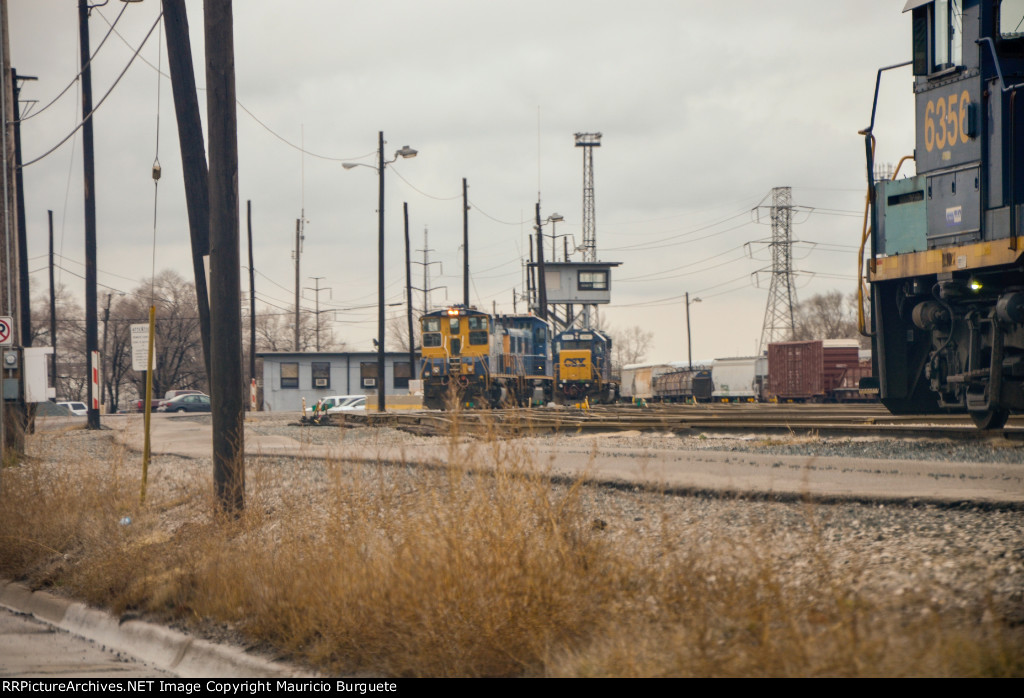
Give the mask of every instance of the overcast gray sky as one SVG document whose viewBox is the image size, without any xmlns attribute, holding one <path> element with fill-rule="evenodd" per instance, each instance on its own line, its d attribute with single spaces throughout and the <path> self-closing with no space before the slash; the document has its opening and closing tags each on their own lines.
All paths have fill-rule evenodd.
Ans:
<svg viewBox="0 0 1024 698">
<path fill-rule="evenodd" d="M 640 325 L 654 333 L 651 361 L 686 360 L 685 291 L 703 301 L 690 307 L 695 360 L 755 352 L 767 302 L 767 276 L 752 273 L 769 265 L 769 225 L 756 223 L 752 210 L 777 186 L 793 187 L 795 256 L 799 298 L 834 289 L 852 292 L 865 189 L 863 129 L 869 122 L 876 70 L 910 57 L 910 21 L 899 0 L 683 2 L 381 0 L 377 2 L 236 0 L 234 6 L 243 250 L 246 200 L 252 200 L 258 297 L 268 312 L 289 312 L 294 300 L 293 229 L 303 207 L 308 220 L 301 269 L 304 288 L 321 276 L 321 307 L 355 308 L 337 313 L 339 334 L 354 349 L 369 349 L 376 334 L 377 177 L 369 168 L 342 169 L 342 160 L 374 164 L 378 130 L 385 132 L 387 157 L 408 143 L 420 156 L 388 166 L 386 188 L 388 302 L 404 301 L 403 202 L 408 202 L 413 250 L 422 250 L 428 228 L 432 286 L 447 286 L 447 300 L 462 301 L 462 177 L 469 182 L 471 298 L 482 309 L 512 312 L 513 291 L 523 291 L 522 267 L 539 192 L 543 216 L 564 215 L 556 230 L 582 240 L 582 150 L 574 147 L 575 131 L 600 131 L 605 135 L 594 156 L 598 258 L 617 262 L 606 318 L 614 328 Z M 110 288 L 129 291 L 152 272 L 169 268 L 191 278 L 188 233 L 173 107 L 167 71 L 161 25 L 95 115 L 99 280 Z M 18 72 L 40 78 L 24 86 L 22 99 L 38 100 L 22 128 L 24 159 L 30 161 L 49 150 L 78 124 L 81 102 L 76 85 L 42 112 L 79 72 L 76 0 L 10 0 L 11 56 Z M 64 284 L 82 294 L 83 252 L 81 138 L 75 138 L 24 171 L 34 293 L 46 291 L 47 209 L 53 209 Z M 158 0 L 126 5 L 115 0 L 93 11 L 89 29 L 94 52 L 123 8 L 123 15 L 92 64 L 94 104 L 110 89 L 160 13 Z M 879 108 L 877 160 L 894 163 L 913 149 L 911 77 L 908 68 L 888 74 Z M 187 2 L 198 85 L 205 85 L 201 2 Z M 162 168 L 154 249 L 152 164 L 158 149 Z M 432 304 L 445 302 L 444 290 L 432 293 Z M 414 266 L 414 284 L 422 285 L 421 266 Z"/>
</svg>

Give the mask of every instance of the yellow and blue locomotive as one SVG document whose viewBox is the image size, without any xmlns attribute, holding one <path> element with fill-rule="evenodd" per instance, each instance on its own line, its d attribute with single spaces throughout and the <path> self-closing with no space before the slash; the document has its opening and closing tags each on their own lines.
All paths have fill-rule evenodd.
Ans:
<svg viewBox="0 0 1024 698">
<path fill-rule="evenodd" d="M 490 315 L 462 305 L 454 305 L 425 315 L 421 319 L 421 344 L 422 350 L 419 375 L 423 382 L 424 406 L 431 409 L 444 409 L 450 406 L 473 407 L 544 404 L 551 399 L 552 382 L 551 327 L 548 322 L 532 315 Z"/>
<path fill-rule="evenodd" d="M 880 399 L 893 413 L 967 412 L 981 428 L 1001 428 L 1010 413 L 1024 410 L 1024 240 L 1021 236 L 1024 198 L 1024 94 L 1024 4 L 1017 0 L 909 0 L 903 10 L 912 12 L 912 61 L 916 103 L 916 176 L 874 182 L 874 109 L 865 134 L 871 222 L 868 279 L 871 285 L 870 328 Z"/>
<path fill-rule="evenodd" d="M 554 399 L 557 404 L 571 404 L 584 402 L 614 403 L 618 396 L 618 383 L 612 379 L 611 364 L 612 340 L 607 334 L 598 330 L 570 328 L 556 335 L 555 347 Z"/>
</svg>

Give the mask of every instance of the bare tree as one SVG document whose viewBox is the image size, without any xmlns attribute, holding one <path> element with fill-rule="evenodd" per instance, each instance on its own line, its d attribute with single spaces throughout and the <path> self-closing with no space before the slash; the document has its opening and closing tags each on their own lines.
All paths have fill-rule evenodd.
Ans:
<svg viewBox="0 0 1024 698">
<path fill-rule="evenodd" d="M 801 302 L 796 310 L 796 323 L 793 339 L 798 340 L 841 339 L 859 338 L 857 319 L 857 306 L 856 293 L 844 296 L 838 289 L 812 296 Z"/>
<path fill-rule="evenodd" d="M 257 311 L 256 324 L 256 334 L 257 352 L 276 352 L 295 351 L 294 314 L 266 307 L 263 312 Z M 336 337 L 334 320 L 328 312 L 321 312 L 319 322 L 319 347 L 321 351 L 343 351 L 346 347 L 346 342 Z M 316 314 L 312 312 L 301 312 L 299 318 L 299 351 L 306 352 L 316 351 L 318 344 Z"/>
<path fill-rule="evenodd" d="M 647 355 L 653 341 L 653 332 L 647 331 L 638 326 L 633 326 L 623 330 L 613 329 L 609 331 L 612 341 L 613 370 L 617 372 L 624 366 L 643 362 Z"/>
<path fill-rule="evenodd" d="M 395 314 L 388 318 L 386 331 L 387 332 L 386 345 L 390 351 L 408 353 L 410 348 L 409 341 L 408 319 L 406 313 Z M 413 310 L 413 328 L 415 345 L 419 346 L 418 336 L 421 313 Z"/>
<path fill-rule="evenodd" d="M 76 302 L 70 290 L 64 284 L 56 286 L 54 304 L 56 312 L 57 350 L 57 374 L 54 378 L 54 386 L 59 399 L 74 400 L 83 400 L 87 392 L 87 384 L 85 346 L 85 315 L 81 306 Z M 54 346 L 50 331 L 50 300 L 48 292 L 35 298 L 31 305 L 33 331 L 32 342 L 34 346 Z"/>
</svg>

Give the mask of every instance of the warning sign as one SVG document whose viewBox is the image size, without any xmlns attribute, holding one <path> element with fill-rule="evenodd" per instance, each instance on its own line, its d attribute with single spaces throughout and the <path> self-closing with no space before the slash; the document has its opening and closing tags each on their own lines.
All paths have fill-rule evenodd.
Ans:
<svg viewBox="0 0 1024 698">
<path fill-rule="evenodd" d="M 7 346 L 13 344 L 13 317 L 5 316 L 0 316 L 0 345 Z"/>
<path fill-rule="evenodd" d="M 132 360 L 132 367 L 134 371 L 146 371 L 148 366 L 149 326 L 148 322 L 143 324 L 133 324 L 130 326 L 131 336 Z"/>
</svg>

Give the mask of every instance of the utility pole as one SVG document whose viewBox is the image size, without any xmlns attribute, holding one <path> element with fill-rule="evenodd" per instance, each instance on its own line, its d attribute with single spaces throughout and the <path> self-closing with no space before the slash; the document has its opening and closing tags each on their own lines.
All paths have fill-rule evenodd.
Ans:
<svg viewBox="0 0 1024 698">
<path fill-rule="evenodd" d="M 204 4 L 208 127 L 209 139 L 209 168 L 211 299 L 211 395 L 214 489 L 221 511 L 237 515 L 244 507 L 245 474 L 244 451 L 244 413 L 241 350 L 238 177 L 237 127 L 234 64 L 232 0 L 206 0 Z"/>
<path fill-rule="evenodd" d="M 538 290 L 537 313 L 541 319 L 547 320 L 547 300 L 543 251 L 542 226 L 539 200 L 536 205 L 536 241 L 537 263 L 537 278 Z"/>
<path fill-rule="evenodd" d="M 2 185 L 0 207 L 2 211 L 2 252 L 0 260 L 0 314 L 14 318 L 21 314 L 15 310 L 20 307 L 14 280 L 18 275 L 17 235 L 15 230 L 16 200 L 13 190 L 14 145 L 10 126 L 13 119 L 13 90 L 10 84 L 10 59 L 7 0 L 0 0 L 0 79 L 0 124 L 2 128 L 2 142 L 0 148 L 2 159 Z M 22 418 L 25 413 L 24 406 L 19 399 L 8 401 L 4 395 L 0 395 L 0 468 L 24 454 L 24 426 Z M 11 331 L 14 346 L 20 345 L 20 322 Z M 0 384 L 5 383 L 11 373 L 4 369 L 0 373 Z"/>
<path fill-rule="evenodd" d="M 470 305 L 469 282 L 469 247 L 468 224 L 468 190 L 466 177 L 462 181 L 463 203 L 463 243 L 464 255 L 463 259 L 464 263 L 463 267 L 464 277 L 464 306 L 468 309 Z"/>
<path fill-rule="evenodd" d="M 12 105 L 14 122 L 15 164 L 15 191 L 17 199 L 17 230 L 19 265 L 19 284 L 21 337 L 23 346 L 31 346 L 32 340 L 30 292 L 28 262 L 27 229 L 24 196 L 19 98 L 20 93 L 19 80 L 37 80 L 36 77 L 18 75 L 15 69 L 11 68 L 11 84 L 13 91 Z"/>
<path fill-rule="evenodd" d="M 295 260 L 295 309 L 294 332 L 294 351 L 300 351 L 300 269 L 301 244 L 304 238 L 301 231 L 302 219 L 296 219 L 295 242 L 294 258 Z"/>
<path fill-rule="evenodd" d="M 250 311 L 250 380 L 256 380 L 256 321 L 253 246 L 251 205 L 251 200 L 247 200 L 247 220 L 249 267 Z"/>
<path fill-rule="evenodd" d="M 416 371 L 415 346 L 415 338 L 413 326 L 413 310 L 412 301 L 411 270 L 408 203 L 403 202 L 404 224 L 405 259 L 407 290 L 407 312 L 408 334 L 408 342 L 410 369 L 411 375 L 418 377 L 418 371 Z"/>
<path fill-rule="evenodd" d="M 188 23 L 184 0 L 162 0 L 169 70 L 175 107 L 190 233 L 194 280 L 196 292 L 204 362 L 208 380 L 211 380 L 211 324 L 206 270 L 204 258 L 210 254 L 210 211 L 207 161 L 193 66 Z"/>
<path fill-rule="evenodd" d="M 429 312 L 429 295 L 430 291 L 438 289 L 442 287 L 430 287 L 429 282 L 429 267 L 433 264 L 441 264 L 440 261 L 429 262 L 429 252 L 434 251 L 428 247 L 428 228 L 424 227 L 424 249 L 416 251 L 423 251 L 423 262 L 412 262 L 423 266 L 423 288 L 412 287 L 416 290 L 420 290 L 423 294 L 423 316 Z"/>
<path fill-rule="evenodd" d="M 97 430 L 101 427 L 97 396 L 93 395 L 93 352 L 98 351 L 97 261 L 96 216 L 91 80 L 89 29 L 88 25 L 89 13 L 88 0 L 78 0 L 79 17 L 82 108 L 83 181 L 84 187 L 85 279 L 86 351 L 87 387 L 87 429 Z"/>
<path fill-rule="evenodd" d="M 320 352 L 320 324 L 319 295 L 320 291 L 325 290 L 330 291 L 330 288 L 321 288 L 319 285 L 319 281 L 327 277 L 309 277 L 317 283 L 315 288 L 306 287 L 306 290 L 312 290 L 316 293 L 315 306 L 315 313 L 316 323 L 315 327 L 316 347 L 316 351 Z"/>
<path fill-rule="evenodd" d="M 57 370 L 57 342 L 56 317 L 54 263 L 53 211 L 48 209 L 49 258 L 49 283 L 50 321 L 49 319 L 51 345 L 53 352 L 51 356 L 52 385 L 56 388 L 58 375 Z"/>
</svg>

